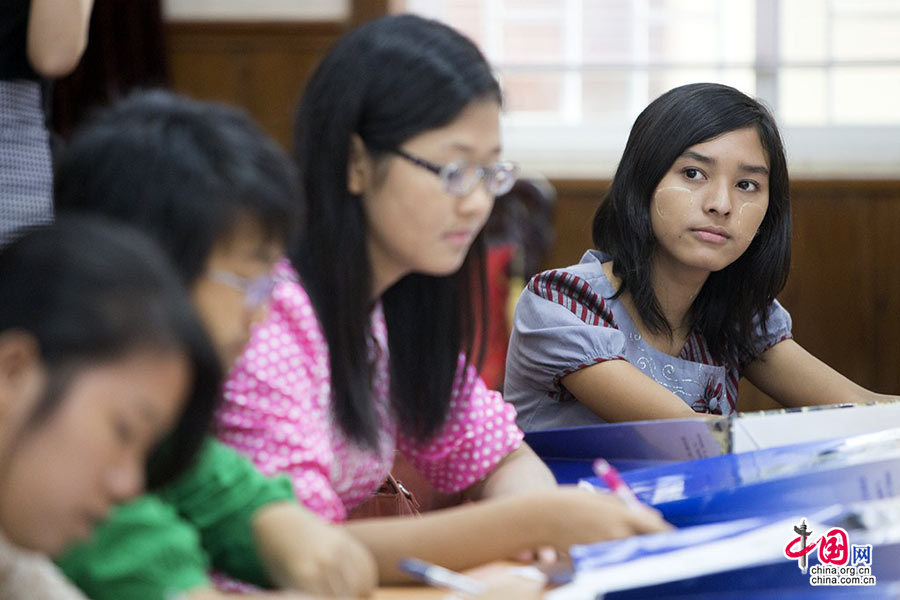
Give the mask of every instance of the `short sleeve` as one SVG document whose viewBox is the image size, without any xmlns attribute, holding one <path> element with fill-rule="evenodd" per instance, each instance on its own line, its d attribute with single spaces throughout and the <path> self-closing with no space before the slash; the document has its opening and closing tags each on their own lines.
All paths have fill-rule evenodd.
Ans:
<svg viewBox="0 0 900 600">
<path fill-rule="evenodd" d="M 193 588 L 212 585 L 207 575 L 210 565 L 195 528 L 178 516 L 174 509 L 155 495 L 145 495 L 114 510 L 109 520 L 96 529 L 90 541 L 75 547 L 57 561 L 58 566 L 87 596 L 96 600 L 119 600 L 123 598 L 164 598 Z"/>
<path fill-rule="evenodd" d="M 399 433 L 398 448 L 431 483 L 438 490 L 447 493 L 457 492 L 469 487 L 489 474 L 505 456 L 520 445 L 524 435 L 515 422 L 515 409 L 503 400 L 499 393 L 488 389 L 472 365 L 466 366 L 464 357 L 460 356 L 457 374 L 452 393 L 448 418 L 438 434 L 428 443 L 420 444 Z"/>
<path fill-rule="evenodd" d="M 252 524 L 254 515 L 259 508 L 275 502 L 295 501 L 291 483 L 286 476 L 269 477 L 264 475 L 245 457 L 217 441 L 210 439 L 205 445 L 196 466 L 173 485 L 160 492 L 160 497 L 174 506 L 180 515 L 198 529 L 203 545 L 214 567 L 235 578 L 264 586 L 270 583 L 260 560 L 253 536 Z"/>
<path fill-rule="evenodd" d="M 507 361 L 506 378 L 507 397 L 509 388 L 556 393 L 559 380 L 564 376 L 587 366 L 608 360 L 622 359 L 625 346 L 625 335 L 619 331 L 603 297 L 594 291 L 586 280 L 572 274 L 559 271 L 549 271 L 535 276 L 522 293 L 516 307 Z"/>
<path fill-rule="evenodd" d="M 758 354 L 762 354 L 770 348 L 782 341 L 792 338 L 792 320 L 789 312 L 776 300 L 774 300 L 770 306 L 768 317 L 766 321 L 766 327 L 764 332 L 758 319 L 754 336 L 754 346 Z"/>
</svg>

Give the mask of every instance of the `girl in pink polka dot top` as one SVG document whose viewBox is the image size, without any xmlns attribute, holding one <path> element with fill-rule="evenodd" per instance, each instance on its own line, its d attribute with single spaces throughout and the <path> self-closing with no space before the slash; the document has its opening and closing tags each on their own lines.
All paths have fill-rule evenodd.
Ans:
<svg viewBox="0 0 900 600">
<path fill-rule="evenodd" d="M 327 55 L 309 83 L 299 109 L 295 133 L 296 159 L 302 175 L 306 207 L 305 235 L 278 269 L 280 277 L 266 321 L 259 325 L 226 384 L 226 400 L 218 420 L 218 436 L 252 458 L 265 473 L 288 473 L 300 500 L 325 519 L 339 523 L 382 484 L 398 450 L 439 490 L 485 501 L 419 517 L 352 521 L 345 525 L 375 553 L 383 580 L 397 579 L 396 557 L 411 554 L 459 569 L 533 548 L 556 547 L 663 528 L 663 522 L 651 511 L 628 512 L 618 501 L 580 490 L 558 490 L 548 469 L 523 442 L 513 407 L 484 385 L 473 366 L 475 314 L 481 314 L 484 247 L 481 232 L 496 196 L 508 190 L 516 177 L 513 165 L 500 161 L 500 89 L 482 55 L 469 40 L 442 24 L 408 15 L 379 18 L 344 37 Z"/>
</svg>

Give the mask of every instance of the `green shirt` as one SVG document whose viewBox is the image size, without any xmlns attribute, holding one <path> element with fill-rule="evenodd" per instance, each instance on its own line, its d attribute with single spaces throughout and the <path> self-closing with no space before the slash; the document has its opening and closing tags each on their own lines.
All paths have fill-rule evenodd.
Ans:
<svg viewBox="0 0 900 600">
<path fill-rule="evenodd" d="M 213 567 L 234 578 L 261 586 L 270 585 L 256 550 L 250 522 L 257 509 L 272 502 L 295 500 L 290 480 L 285 476 L 270 478 L 259 472 L 251 462 L 229 447 L 211 439 L 205 443 L 194 467 L 178 481 L 157 493 L 145 495 L 114 510 L 109 520 L 96 530 L 90 542 L 75 547 L 57 561 L 63 572 L 94 600 L 164 599 L 190 588 L 210 585 L 208 570 Z"/>
</svg>

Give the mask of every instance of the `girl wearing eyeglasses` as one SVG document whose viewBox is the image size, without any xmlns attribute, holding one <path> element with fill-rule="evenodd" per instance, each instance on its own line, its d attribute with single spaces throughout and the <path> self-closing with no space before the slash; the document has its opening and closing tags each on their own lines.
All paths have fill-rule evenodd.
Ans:
<svg viewBox="0 0 900 600">
<path fill-rule="evenodd" d="M 729 414 L 738 410 L 738 381 L 742 375 L 785 406 L 870 401 L 889 398 L 865 390 L 825 365 L 791 339 L 791 315 L 774 299 L 786 282 L 790 264 L 791 228 L 787 165 L 777 125 L 765 107 L 732 87 L 702 82 L 674 88 L 654 101 L 637 117 L 613 182 L 592 223 L 595 249 L 587 252 L 579 265 L 538 274 L 528 285 L 517 304 L 507 363 L 505 394 L 519 411 L 519 423 L 526 431 L 611 421 L 690 417 L 700 414 Z"/>
<path fill-rule="evenodd" d="M 265 472 L 288 472 L 301 501 L 330 521 L 343 521 L 383 483 L 398 450 L 439 490 L 487 501 L 414 518 L 355 520 L 345 526 L 374 552 L 383 582 L 402 579 L 395 566 L 397 557 L 411 555 L 459 569 L 534 548 L 554 547 L 566 550 L 570 544 L 663 529 L 666 525 L 651 510 L 632 511 L 604 495 L 557 489 L 550 473 L 523 442 L 513 408 L 485 386 L 476 373 L 479 350 L 474 343 L 475 319 L 484 289 L 484 247 L 481 232 L 497 195 L 508 191 L 516 175 L 513 166 L 501 160 L 499 87 L 482 55 L 470 41 L 444 25 L 411 15 L 380 18 L 347 35 L 328 53 L 310 81 L 300 105 L 295 130 L 295 149 L 307 209 L 304 237 L 282 265 L 267 321 L 256 331 L 226 385 L 226 402 L 217 424 L 220 437 L 253 458 Z"/>
</svg>

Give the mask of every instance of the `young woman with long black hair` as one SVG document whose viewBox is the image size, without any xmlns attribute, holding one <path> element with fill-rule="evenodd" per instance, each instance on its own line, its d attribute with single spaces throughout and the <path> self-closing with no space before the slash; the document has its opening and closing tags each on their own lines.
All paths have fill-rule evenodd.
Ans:
<svg viewBox="0 0 900 600">
<path fill-rule="evenodd" d="M 310 508 L 332 521 L 342 521 L 384 481 L 398 450 L 438 489 L 485 501 L 416 518 L 351 521 L 345 526 L 374 552 L 383 580 L 399 579 L 395 558 L 408 554 L 458 568 L 550 545 L 566 550 L 571 543 L 659 530 L 665 526 L 650 510 L 633 512 L 607 496 L 557 488 L 550 472 L 523 442 L 513 408 L 485 386 L 476 373 L 475 318 L 485 287 L 482 230 L 496 196 L 508 190 L 515 177 L 515 167 L 501 160 L 499 121 L 502 93 L 483 56 L 469 40 L 443 24 L 408 15 L 380 18 L 343 37 L 321 62 L 301 100 L 295 132 L 295 158 L 301 173 L 306 220 L 302 239 L 279 269 L 283 282 L 276 287 L 268 319 L 255 333 L 226 385 L 226 402 L 218 422 L 219 437 L 253 458 L 264 471 L 289 473 L 298 497 Z"/>
</svg>

